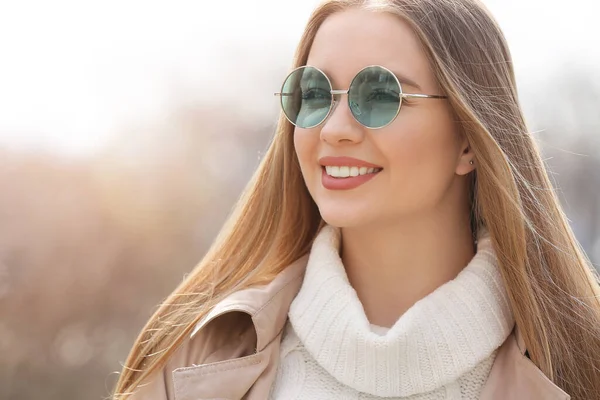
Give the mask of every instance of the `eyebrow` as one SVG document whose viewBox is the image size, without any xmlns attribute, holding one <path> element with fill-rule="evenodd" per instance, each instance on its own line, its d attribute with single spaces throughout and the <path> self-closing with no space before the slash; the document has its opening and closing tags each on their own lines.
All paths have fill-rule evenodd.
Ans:
<svg viewBox="0 0 600 400">
<path fill-rule="evenodd" d="M 311 79 L 319 76 L 320 74 L 314 71 L 315 70 L 311 70 L 308 72 L 304 72 L 301 77 L 300 82 L 303 83 Z M 329 74 L 328 76 L 326 72 L 325 74 L 329 79 Z"/>
<path fill-rule="evenodd" d="M 407 85 L 412 87 L 415 88 L 420 91 L 422 90 L 421 88 L 416 82 L 397 72 L 392 70 L 392 71 L 396 76 L 402 85 Z"/>
<path fill-rule="evenodd" d="M 418 90 L 418 91 L 422 91 L 421 87 L 413 80 L 400 73 L 389 68 L 391 72 L 392 71 L 399 81 L 403 86 L 405 85 L 410 86 Z M 332 82 L 332 86 L 333 84 L 333 79 L 332 79 L 330 74 L 326 72 L 326 70 L 322 68 L 318 67 L 320 68 Z M 314 76 L 314 72 L 310 72 L 312 73 L 306 75 L 306 79 L 307 78 L 310 78 Z M 303 81 L 305 77 L 305 76 L 303 76 Z"/>
</svg>

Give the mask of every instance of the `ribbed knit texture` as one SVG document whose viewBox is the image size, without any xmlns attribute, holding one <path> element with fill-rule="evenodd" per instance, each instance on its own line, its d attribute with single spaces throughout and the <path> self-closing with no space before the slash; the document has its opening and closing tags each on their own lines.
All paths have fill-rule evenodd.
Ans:
<svg viewBox="0 0 600 400">
<path fill-rule="evenodd" d="M 271 393 L 271 399 L 282 400 L 305 399 L 363 399 L 398 398 L 416 400 L 461 399 L 477 399 L 486 381 L 498 348 L 508 337 L 514 326 L 514 321 L 491 242 L 486 233 L 478 239 L 477 254 L 456 278 L 444 284 L 409 308 L 389 330 L 371 325 L 367 319 L 362 305 L 350 283 L 339 255 L 340 230 L 326 225 L 318 235 L 311 249 L 303 285 L 290 307 L 289 318 L 283 336 L 277 377 Z"/>
</svg>

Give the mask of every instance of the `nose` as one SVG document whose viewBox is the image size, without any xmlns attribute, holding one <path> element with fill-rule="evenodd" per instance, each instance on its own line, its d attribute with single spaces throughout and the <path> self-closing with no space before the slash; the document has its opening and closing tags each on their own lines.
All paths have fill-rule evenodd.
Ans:
<svg viewBox="0 0 600 400">
<path fill-rule="evenodd" d="M 364 138 L 364 131 L 359 123 L 354 118 L 348 105 L 347 98 L 343 97 L 334 100 L 333 107 L 328 117 L 322 126 L 320 133 L 321 140 L 330 144 L 349 143 L 360 143 Z"/>
</svg>

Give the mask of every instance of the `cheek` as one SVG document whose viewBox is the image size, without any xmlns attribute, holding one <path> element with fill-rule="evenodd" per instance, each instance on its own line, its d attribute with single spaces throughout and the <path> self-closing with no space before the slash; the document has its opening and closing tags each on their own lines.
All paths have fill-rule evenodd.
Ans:
<svg viewBox="0 0 600 400">
<path fill-rule="evenodd" d="M 446 116 L 432 115 L 428 118 L 415 115 L 415 118 L 407 118 L 392 132 L 386 132 L 379 146 L 390 166 L 390 175 L 398 189 L 423 195 L 431 191 L 436 192 L 443 186 L 447 185 L 454 175 L 459 147 L 458 136 L 452 119 Z"/>
<path fill-rule="evenodd" d="M 307 179 L 306 175 L 310 166 L 316 163 L 318 139 L 319 139 L 318 135 L 316 131 L 298 128 L 293 131 L 294 139 L 294 145 L 303 175 Z"/>
</svg>

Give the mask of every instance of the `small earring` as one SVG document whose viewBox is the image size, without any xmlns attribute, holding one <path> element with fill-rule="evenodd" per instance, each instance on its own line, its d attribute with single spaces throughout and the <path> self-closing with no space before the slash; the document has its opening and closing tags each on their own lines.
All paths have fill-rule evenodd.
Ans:
<svg viewBox="0 0 600 400">
<path fill-rule="evenodd" d="M 474 161 L 472 160 L 470 160 L 469 163 L 470 165 L 474 165 Z"/>
</svg>

